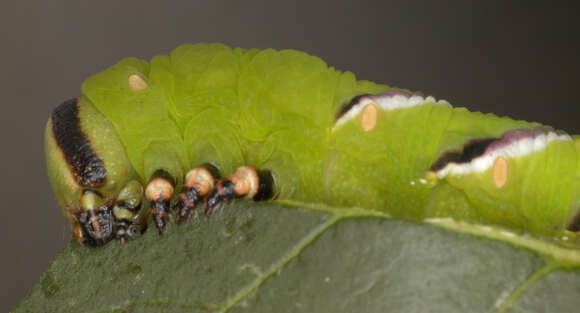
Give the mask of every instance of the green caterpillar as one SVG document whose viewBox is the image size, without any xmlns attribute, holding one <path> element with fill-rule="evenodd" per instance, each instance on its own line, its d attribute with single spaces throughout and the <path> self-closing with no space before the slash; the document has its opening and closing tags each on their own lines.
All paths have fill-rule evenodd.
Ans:
<svg viewBox="0 0 580 313">
<path fill-rule="evenodd" d="M 350 207 L 384 211 L 396 217 L 419 220 L 430 217 L 452 217 L 480 223 L 497 224 L 549 236 L 571 235 L 580 230 L 580 192 L 579 139 L 538 124 L 453 108 L 447 102 L 368 81 L 357 81 L 352 73 L 335 70 L 316 57 L 292 50 L 283 51 L 230 48 L 219 43 L 178 46 L 169 56 L 156 56 L 149 63 L 135 58 L 127 58 L 84 82 L 81 97 L 66 101 L 54 110 L 46 126 L 45 145 L 48 173 L 56 197 L 78 240 L 90 245 L 102 245 L 114 238 L 125 240 L 142 234 L 151 218 L 160 232 L 164 231 L 171 209 L 175 207 L 178 223 L 187 220 L 192 211 L 211 212 L 232 198 L 265 199 L 290 199 L 341 208 Z"/>
</svg>

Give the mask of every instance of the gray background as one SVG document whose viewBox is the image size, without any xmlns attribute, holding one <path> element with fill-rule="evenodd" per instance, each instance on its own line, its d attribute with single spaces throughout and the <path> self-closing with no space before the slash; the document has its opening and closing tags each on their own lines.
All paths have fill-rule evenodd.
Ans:
<svg viewBox="0 0 580 313">
<path fill-rule="evenodd" d="M 2 98 L 0 118 L 1 158 L 0 263 L 0 312 L 9 311 L 36 282 L 50 260 L 70 239 L 69 231 L 52 195 L 46 176 L 42 146 L 42 135 L 46 119 L 52 109 L 64 100 L 78 95 L 82 80 L 127 56 L 147 58 L 157 54 L 164 54 L 181 43 L 218 42 L 246 48 L 295 48 L 319 56 L 335 68 L 353 71 L 361 78 L 421 91 L 449 101 L 456 106 L 543 122 L 574 133 L 580 133 L 578 91 L 580 55 L 578 9 L 564 2 L 548 4 L 525 1 L 434 2 L 376 1 L 157 1 L 149 3 L 142 0 L 86 1 L 82 0 L 18 1 L 3 0 L 0 6 L 0 87 Z"/>
</svg>

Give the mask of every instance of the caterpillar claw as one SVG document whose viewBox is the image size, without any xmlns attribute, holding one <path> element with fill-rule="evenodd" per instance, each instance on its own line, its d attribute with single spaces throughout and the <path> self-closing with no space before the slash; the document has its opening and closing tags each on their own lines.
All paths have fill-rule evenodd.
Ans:
<svg viewBox="0 0 580 313">
<path fill-rule="evenodd" d="M 223 207 L 225 203 L 231 200 L 236 197 L 235 190 L 235 184 L 227 178 L 226 180 L 222 180 L 217 183 L 216 188 L 213 189 L 208 198 L 206 207 L 205 214 L 211 213 Z"/>
<path fill-rule="evenodd" d="M 81 192 L 80 203 L 80 209 L 69 209 L 68 213 L 71 219 L 75 221 L 73 228 L 73 233 L 79 242 L 85 244 L 92 246 L 101 246 L 110 241 L 113 237 L 114 232 L 112 211 L 111 206 L 112 201 L 103 199 L 103 197 L 98 191 L 91 189 L 85 189 Z"/>
<path fill-rule="evenodd" d="M 80 209 L 69 209 L 68 216 L 75 221 L 73 228 L 73 233 L 79 242 L 92 246 L 101 246 L 116 238 L 122 243 L 139 236 L 145 231 L 147 223 L 147 215 L 142 213 L 143 197 L 149 201 L 152 217 L 159 234 L 163 234 L 167 225 L 171 200 L 174 192 L 173 180 L 162 175 L 154 175 L 144 190 L 141 184 L 135 180 L 129 181 L 118 193 L 117 197 L 112 199 L 105 199 L 98 190 L 88 189 L 83 190 L 80 200 Z M 266 176 L 251 167 L 243 166 L 227 178 L 216 182 L 214 178 L 215 174 L 205 167 L 198 167 L 189 171 L 185 178 L 184 190 L 179 194 L 177 206 L 178 212 L 177 224 L 181 223 L 188 219 L 191 213 L 206 199 L 205 213 L 208 214 L 221 208 L 226 203 L 235 198 L 244 198 L 258 200 L 271 198 L 273 184 L 273 180 L 270 173 Z"/>
<path fill-rule="evenodd" d="M 167 224 L 168 218 L 169 203 L 165 201 L 152 201 L 152 214 L 155 226 L 158 230 L 159 234 L 161 235 L 165 232 L 165 228 Z"/>
<path fill-rule="evenodd" d="M 84 211 L 77 217 L 83 234 L 81 237 L 83 243 L 92 246 L 101 246 L 109 242 L 113 237 L 114 230 L 113 229 L 113 217 L 110 207 L 106 206 L 97 210 Z"/>
<path fill-rule="evenodd" d="M 199 193 L 195 188 L 191 188 L 186 190 L 179 195 L 179 201 L 176 207 L 178 211 L 177 223 L 180 224 L 186 220 L 187 220 L 202 198 Z"/>
</svg>

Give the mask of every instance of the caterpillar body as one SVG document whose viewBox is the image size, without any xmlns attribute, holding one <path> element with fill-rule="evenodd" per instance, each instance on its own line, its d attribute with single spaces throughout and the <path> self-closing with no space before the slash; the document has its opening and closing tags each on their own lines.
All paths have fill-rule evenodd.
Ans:
<svg viewBox="0 0 580 313">
<path fill-rule="evenodd" d="M 265 199 L 290 199 L 342 208 L 355 207 L 386 212 L 393 216 L 418 220 L 430 217 L 451 217 L 481 223 L 497 224 L 549 236 L 580 232 L 580 166 L 578 138 L 539 124 L 455 108 L 445 101 L 385 85 L 356 80 L 354 74 L 329 67 L 319 58 L 294 50 L 255 50 L 233 49 L 220 44 L 181 45 L 169 55 L 155 57 L 149 62 L 130 57 L 86 80 L 80 97 L 66 101 L 55 109 L 48 120 L 45 133 L 45 149 L 49 178 L 57 199 L 78 240 L 89 245 L 103 245 L 115 238 L 126 240 L 142 234 L 151 218 L 162 233 L 173 207 L 178 222 L 186 221 L 193 210 L 211 212 L 232 198 Z"/>
</svg>

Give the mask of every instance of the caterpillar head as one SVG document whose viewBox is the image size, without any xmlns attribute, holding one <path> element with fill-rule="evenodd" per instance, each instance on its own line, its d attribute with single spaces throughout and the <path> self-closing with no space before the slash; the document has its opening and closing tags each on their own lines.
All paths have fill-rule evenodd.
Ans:
<svg viewBox="0 0 580 313">
<path fill-rule="evenodd" d="M 143 216 L 137 213 L 141 206 L 143 193 L 141 184 L 135 181 L 137 177 L 113 126 L 86 98 L 82 98 L 67 100 L 55 109 L 48 120 L 45 131 L 45 150 L 49 180 L 63 213 L 72 224 L 74 235 L 80 242 L 95 246 L 103 245 L 117 236 L 122 240 L 140 234 Z"/>
</svg>

